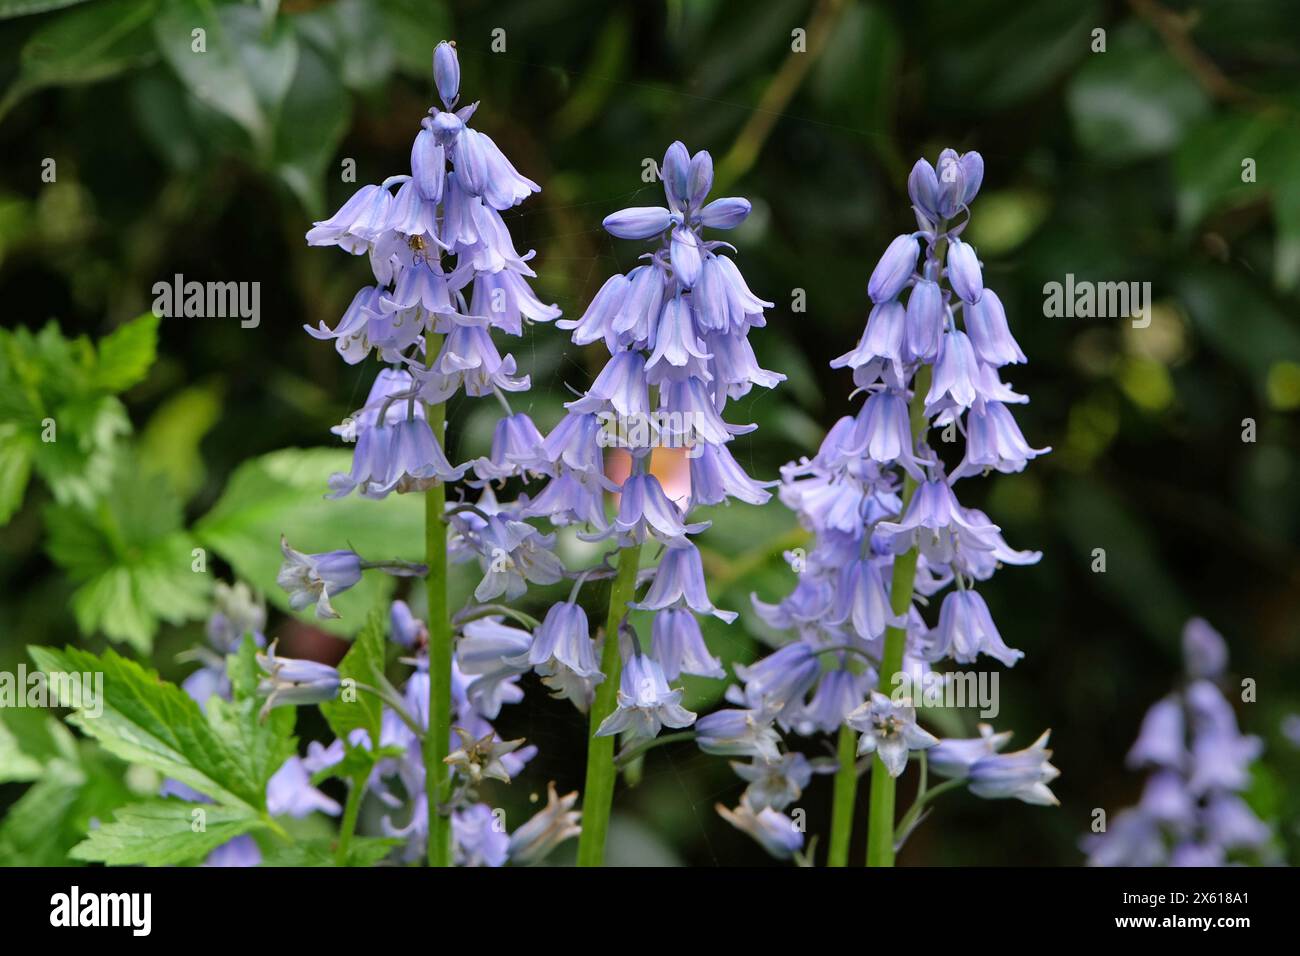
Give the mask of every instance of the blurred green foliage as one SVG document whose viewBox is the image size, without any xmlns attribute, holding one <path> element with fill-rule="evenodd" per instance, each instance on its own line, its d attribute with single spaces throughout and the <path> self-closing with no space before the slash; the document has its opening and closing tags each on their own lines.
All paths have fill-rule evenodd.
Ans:
<svg viewBox="0 0 1300 956">
<path fill-rule="evenodd" d="M 1186 616 L 1202 613 L 1228 636 L 1235 673 L 1259 681 L 1259 701 L 1238 708 L 1244 726 L 1267 740 L 1266 764 L 1251 799 L 1282 817 L 1293 862 L 1300 844 L 1300 751 L 1277 728 L 1300 704 L 1300 320 L 1300 20 L 1285 0 L 969 2 L 500 0 L 444 4 L 419 0 L 0 0 L 0 293 L 0 668 L 13 669 L 27 644 L 117 644 L 178 679 L 174 655 L 198 641 L 210 577 L 245 576 L 284 609 L 271 583 L 282 529 L 302 548 L 365 544 L 395 557 L 418 558 L 418 502 L 324 503 L 309 493 L 346 455 L 327 432 L 362 401 L 375 366 L 347 367 L 300 326 L 335 321 L 366 274 L 365 263 L 306 249 L 302 232 L 361 183 L 406 170 L 411 135 L 432 100 L 429 56 L 439 39 L 455 38 L 478 122 L 544 191 L 507 218 L 520 248 L 537 248 L 541 295 L 576 316 L 601 282 L 640 252 L 600 231 L 602 216 L 651 192 L 639 172 L 675 138 L 714 152 L 721 178 L 756 207 L 734 239 L 751 286 L 778 306 L 754 342 L 761 362 L 790 376 L 781 388 L 738 403 L 761 428 L 735 443 L 740 461 L 761 478 L 805 453 L 850 405 L 851 382 L 826 364 L 854 343 L 866 318 L 866 275 L 892 235 L 912 228 L 904 181 L 912 161 L 946 146 L 982 151 L 989 171 L 969 231 L 1031 364 L 1012 379 L 1034 401 L 1018 416 L 1031 442 L 1055 448 L 1025 474 L 972 482 L 969 492 L 1018 546 L 1044 550 L 1043 564 L 998 575 L 986 594 L 1004 636 L 1028 655 L 1002 682 L 1004 726 L 1022 743 L 1052 726 L 1062 806 L 1056 811 L 953 797 L 910 840 L 903 863 L 1074 863 L 1093 808 L 1130 804 L 1141 782 L 1121 765 L 1144 710 L 1178 673 L 1177 636 Z M 154 791 L 42 713 L 0 714 L 0 861 L 57 862 L 85 835 L 87 821 Z M 680 745 L 650 754 L 637 787 L 619 792 L 610 854 L 623 862 L 763 862 L 762 854 L 712 812 L 742 789 L 723 762 Z M 790 514 L 776 504 L 721 510 L 704 545 L 718 605 L 742 609 L 742 623 L 707 634 L 726 661 L 747 660 L 769 639 L 748 611 L 750 592 L 774 600 L 794 583 L 779 554 L 800 540 Z M 501 730 L 541 746 L 528 786 L 580 783 L 583 722 L 568 706 L 540 701 L 504 714 Z M 261 282 L 263 321 L 144 319 L 154 282 L 187 278 Z M 536 386 L 524 402 L 543 428 L 557 420 L 568 386 L 583 387 L 596 360 L 540 326 L 514 349 Z M 1147 329 L 1116 319 L 1044 318 L 1043 285 L 1075 279 L 1150 282 L 1155 302 Z M 485 451 L 496 408 L 460 399 L 449 410 L 460 460 Z M 804 799 L 812 832 L 824 829 L 830 787 L 819 779 Z M 378 594 L 357 593 L 339 602 L 352 631 Z M 690 681 L 691 706 L 709 706 L 721 684 Z M 528 795 L 519 785 L 493 798 L 523 814 Z M 207 577 L 189 572 L 194 547 L 206 551 Z M 44 418 L 57 422 L 58 442 L 39 440 Z M 791 52 L 793 30 L 806 30 L 807 52 Z M 1095 548 L 1106 549 L 1107 572 L 1092 573 Z M 323 855 L 312 834 L 300 856 Z"/>
</svg>

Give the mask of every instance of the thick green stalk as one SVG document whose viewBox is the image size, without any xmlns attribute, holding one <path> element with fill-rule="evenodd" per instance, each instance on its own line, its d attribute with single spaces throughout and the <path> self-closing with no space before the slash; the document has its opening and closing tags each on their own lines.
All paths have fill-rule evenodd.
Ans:
<svg viewBox="0 0 1300 956">
<path fill-rule="evenodd" d="M 611 588 L 601 665 L 605 680 L 597 687 L 591 710 L 586 777 L 582 806 L 582 826 L 577 861 L 579 866 L 602 866 L 617 770 L 614 763 L 614 736 L 597 737 L 594 733 L 615 708 L 622 664 L 619 646 L 619 626 L 634 595 L 640 555 L 640 547 L 635 545 L 620 550 L 616 575 Z"/>
<path fill-rule="evenodd" d="M 356 827 L 367 778 L 365 774 L 353 777 L 347 798 L 336 853 L 336 863 L 340 866 L 346 865 Z"/>
<path fill-rule="evenodd" d="M 445 516 L 446 495 L 445 484 L 438 482 L 426 491 L 425 549 L 428 568 L 426 583 L 428 610 L 430 696 L 428 731 L 423 742 L 426 773 L 426 794 L 429 808 L 428 861 L 430 866 L 452 866 L 451 819 L 438 811 L 450 798 L 451 773 L 444 759 L 448 756 L 451 730 L 451 682 L 452 636 L 447 593 L 447 526 Z M 445 405 L 426 405 L 428 422 L 440 446 L 444 440 Z"/>
<path fill-rule="evenodd" d="M 877 755 L 872 766 L 868 831 L 867 866 L 894 866 L 895 802 L 895 782 Z M 917 561 L 917 550 L 913 548 L 895 558 L 891 582 L 891 606 L 895 615 L 907 614 L 911 606 Z M 888 695 L 892 690 L 894 676 L 901 671 L 905 649 L 906 629 L 889 627 L 886 631 L 877 690 Z M 926 392 L 930 389 L 931 367 L 923 365 L 914 376 L 913 385 L 914 392 L 910 407 L 913 444 L 926 432 L 927 420 L 924 411 Z M 916 490 L 917 482 L 909 475 L 904 478 L 902 501 L 904 512 Z"/>
<path fill-rule="evenodd" d="M 857 734 L 847 724 L 840 727 L 838 742 L 838 754 L 839 768 L 835 774 L 831 829 L 828 851 L 828 867 L 847 867 L 858 781 L 856 753 Z"/>
</svg>

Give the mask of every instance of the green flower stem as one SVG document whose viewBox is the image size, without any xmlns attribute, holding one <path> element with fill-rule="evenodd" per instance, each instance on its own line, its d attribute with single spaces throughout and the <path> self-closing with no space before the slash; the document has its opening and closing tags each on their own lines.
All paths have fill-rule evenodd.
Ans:
<svg viewBox="0 0 1300 956">
<path fill-rule="evenodd" d="M 428 730 L 424 739 L 424 753 L 429 820 L 427 853 L 429 866 L 447 867 L 452 865 L 451 818 L 440 812 L 450 797 L 451 773 L 445 759 L 448 754 L 451 733 L 450 698 L 452 647 L 452 634 L 448 606 L 447 583 L 447 527 L 445 515 L 446 495 L 445 485 L 439 481 L 426 491 L 425 543 L 428 572 L 426 583 L 428 610 L 430 693 Z M 426 406 L 427 420 L 439 445 L 444 442 L 445 406 L 440 403 Z"/>
<path fill-rule="evenodd" d="M 619 626 L 634 595 L 641 548 L 634 546 L 620 550 L 616 575 L 611 588 L 601 663 L 604 679 L 597 688 L 591 710 L 587 766 L 582 808 L 582 829 L 578 851 L 578 866 L 602 866 L 617 770 L 614 763 L 614 736 L 596 737 L 596 730 L 615 708 L 622 664 L 619 646 Z"/>
<path fill-rule="evenodd" d="M 361 774 L 351 778 L 349 793 L 346 801 L 340 834 L 336 851 L 336 863 L 340 866 L 346 866 L 352 840 L 354 835 L 367 779 L 367 774 Z"/>
<path fill-rule="evenodd" d="M 911 829 L 916 823 L 923 809 L 935 798 L 942 794 L 965 785 L 968 781 L 961 779 L 952 779 L 929 789 L 924 790 L 919 793 L 911 807 L 900 822 L 895 835 L 896 844 L 906 837 Z"/>
<path fill-rule="evenodd" d="M 868 830 L 867 866 L 890 867 L 894 865 L 895 802 L 895 781 L 888 773 L 878 755 L 872 765 Z M 891 606 L 895 615 L 907 614 L 911 606 L 917 561 L 917 550 L 913 548 L 894 559 L 891 583 Z M 886 633 L 877 689 L 884 694 L 890 694 L 894 676 L 901 671 L 905 647 L 906 628 L 888 627 Z M 911 429 L 914 444 L 922 437 L 928 426 L 924 408 L 931 377 L 931 368 L 923 364 L 913 379 L 913 395 L 910 407 Z M 905 475 L 902 501 L 904 513 L 915 492 L 918 483 L 909 475 Z"/>
<path fill-rule="evenodd" d="M 846 724 L 840 727 L 837 752 L 839 767 L 834 778 L 831 831 L 828 850 L 828 867 L 847 867 L 858 781 L 856 754 L 856 733 Z"/>
</svg>

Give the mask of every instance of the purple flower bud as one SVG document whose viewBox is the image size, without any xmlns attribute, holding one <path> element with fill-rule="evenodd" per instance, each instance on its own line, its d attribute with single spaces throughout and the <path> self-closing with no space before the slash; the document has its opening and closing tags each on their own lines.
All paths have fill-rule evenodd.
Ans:
<svg viewBox="0 0 1300 956">
<path fill-rule="evenodd" d="M 413 142 L 411 153 L 411 165 L 412 175 L 422 196 L 430 202 L 436 203 L 441 200 L 443 191 L 446 161 L 444 147 L 438 143 L 435 134 L 430 129 L 422 129 Z"/>
<path fill-rule="evenodd" d="M 1182 637 L 1183 654 L 1187 673 L 1190 677 L 1214 679 L 1222 675 L 1226 668 L 1228 656 L 1226 644 L 1221 635 L 1202 618 L 1191 618 L 1185 626 Z"/>
<path fill-rule="evenodd" d="M 433 57 L 433 68 L 436 86 L 440 97 L 448 110 L 453 109 L 458 98 L 460 78 L 460 70 L 457 53 L 452 43 L 443 40 L 435 49 Z"/>
<path fill-rule="evenodd" d="M 748 200 L 736 197 L 718 198 L 704 206 L 700 213 L 700 221 L 706 228 L 731 229 L 741 224 L 750 214 L 752 207 Z"/>
<path fill-rule="evenodd" d="M 951 149 L 946 149 L 941 152 L 936 168 L 939 191 L 938 212 L 942 218 L 949 219 L 955 216 L 961 208 L 965 194 L 965 174 L 957 153 Z"/>
<path fill-rule="evenodd" d="M 939 219 L 939 185 L 935 170 L 927 160 L 920 158 L 914 165 L 908 177 L 908 190 L 912 203 L 921 214 L 936 224 Z"/>
<path fill-rule="evenodd" d="M 686 209 L 690 195 L 689 177 L 690 155 L 683 143 L 677 141 L 672 143 L 666 152 L 660 170 L 661 177 L 670 206 L 676 212 L 681 213 Z"/>
<path fill-rule="evenodd" d="M 868 293 L 873 302 L 879 304 L 893 299 L 900 293 L 914 273 L 919 250 L 919 241 L 913 235 L 899 235 L 890 244 L 873 270 L 868 283 Z"/>
<path fill-rule="evenodd" d="M 424 622 L 414 616 L 406 602 L 399 600 L 394 600 L 390 609 L 390 638 L 401 647 L 409 650 L 415 648 L 427 638 L 428 632 Z"/>
<path fill-rule="evenodd" d="M 912 287 L 906 307 L 907 351 L 915 358 L 931 362 L 937 353 L 939 340 L 943 330 L 944 308 L 942 292 L 937 282 L 927 279 L 921 279 Z"/>
<path fill-rule="evenodd" d="M 947 273 L 954 292 L 967 303 L 977 303 L 983 294 L 984 289 L 981 268 L 973 247 L 959 239 L 951 238 L 947 255 Z"/>
<path fill-rule="evenodd" d="M 980 153 L 973 151 L 962 154 L 959 161 L 964 179 L 964 190 L 962 203 L 967 206 L 973 201 L 980 188 L 984 174 L 984 163 Z"/>
<path fill-rule="evenodd" d="M 691 161 L 688 174 L 689 205 L 693 208 L 698 208 L 705 198 L 712 187 L 714 170 L 711 156 L 708 151 L 702 150 L 695 154 Z"/>
<path fill-rule="evenodd" d="M 670 258 L 676 278 L 684 288 L 689 289 L 699 280 L 702 266 L 702 261 L 698 235 L 688 227 L 679 226 L 671 231 Z"/>
<path fill-rule="evenodd" d="M 607 232 L 619 238 L 633 240 L 647 239 L 665 231 L 672 224 L 672 214 L 668 209 L 661 207 L 629 207 L 607 216 L 602 223 Z"/>
</svg>

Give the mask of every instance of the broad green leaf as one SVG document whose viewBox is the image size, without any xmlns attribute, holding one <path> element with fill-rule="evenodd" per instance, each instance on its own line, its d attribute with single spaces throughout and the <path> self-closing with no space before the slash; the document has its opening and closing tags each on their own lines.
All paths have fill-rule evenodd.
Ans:
<svg viewBox="0 0 1300 956">
<path fill-rule="evenodd" d="M 1267 176 L 1266 182 L 1275 184 L 1289 172 L 1284 168 L 1278 168 L 1265 159 L 1271 143 L 1277 140 L 1280 129 L 1278 121 L 1269 115 L 1228 114 L 1213 117 L 1189 129 L 1174 158 L 1174 172 L 1177 185 L 1177 209 L 1180 226 L 1185 229 L 1195 227 L 1208 214 L 1219 209 L 1259 200 L 1261 190 L 1270 188 L 1258 181 L 1244 182 L 1242 161 L 1248 157 L 1256 161 L 1256 177 Z"/>
<path fill-rule="evenodd" d="M 1273 271 L 1275 284 L 1281 291 L 1293 291 L 1300 282 L 1300 133 L 1292 123 L 1273 141 L 1273 150 L 1258 161 L 1265 167 L 1262 180 L 1271 191 L 1277 232 Z"/>
<path fill-rule="evenodd" d="M 19 55 L 19 73 L 0 102 L 0 118 L 25 96 L 44 87 L 97 82 L 146 63 L 156 55 L 148 24 L 157 7 L 157 0 L 102 0 L 68 11 L 44 23 L 25 43 Z"/>
<path fill-rule="evenodd" d="M 1300 333 L 1284 311 L 1276 305 L 1258 283 L 1253 282 L 1236 270 L 1221 267 L 1203 266 L 1178 277 L 1176 288 L 1192 319 L 1194 328 L 1217 352 L 1238 366 L 1262 391 L 1265 387 L 1271 366 L 1282 359 L 1300 363 Z"/>
<path fill-rule="evenodd" d="M 282 532 L 294 548 L 311 554 L 350 546 L 368 560 L 399 559 L 418 562 L 423 556 L 423 496 L 397 494 L 379 502 L 352 496 L 338 500 L 326 500 L 329 474 L 351 469 L 350 452 L 343 449 L 284 449 L 247 462 L 235 472 L 218 502 L 193 528 L 200 542 L 229 562 L 237 575 L 268 596 L 268 600 L 289 614 L 288 595 L 275 584 L 282 557 L 278 544 Z M 379 572 L 368 572 L 359 585 L 331 600 L 341 616 L 338 620 L 316 620 L 309 609 L 300 616 L 329 632 L 349 637 L 392 589 L 392 580 Z"/>
<path fill-rule="evenodd" d="M 173 866 L 197 861 L 228 840 L 265 825 L 250 808 L 215 806 L 167 799 L 132 804 L 118 809 L 112 820 L 90 831 L 87 839 L 72 849 L 71 856 L 76 859 L 113 865 Z"/>
<path fill-rule="evenodd" d="M 1077 139 L 1084 149 L 1103 160 L 1117 164 L 1147 158 L 1172 150 L 1178 145 L 1189 126 L 1209 110 L 1209 100 L 1190 75 L 1143 26 L 1133 26 L 1112 32 L 1106 53 L 1093 55 L 1075 75 L 1067 92 L 1067 100 Z"/>
<path fill-rule="evenodd" d="M 374 686 L 377 674 L 382 674 L 386 663 L 386 645 L 387 623 L 381 610 L 377 609 L 372 611 L 348 651 L 338 665 L 340 676 L 354 680 L 358 683 Z M 374 694 L 357 690 L 353 701 L 337 700 L 321 704 L 320 709 L 336 735 L 346 741 L 353 730 L 361 728 L 368 732 L 373 748 L 379 745 L 382 714 L 382 706 Z"/>
<path fill-rule="evenodd" d="M 160 405 L 141 431 L 138 443 L 139 457 L 164 476 L 173 490 L 181 499 L 186 500 L 202 485 L 206 470 L 200 450 L 200 442 L 221 419 L 223 387 L 219 380 L 208 383 L 191 386 L 173 394 Z"/>
<path fill-rule="evenodd" d="M 198 101 L 237 122 L 249 135 L 255 144 L 264 147 L 270 137 L 270 126 L 263 107 L 259 100 L 234 36 L 225 27 L 218 5 L 208 0 L 169 0 L 152 22 L 159 52 Z"/>
<path fill-rule="evenodd" d="M 119 393 L 143 381 L 157 354 L 159 317 L 150 311 L 124 324 L 100 341 L 98 347 L 98 361 L 94 383 L 96 387 L 112 393 Z"/>
<path fill-rule="evenodd" d="M 100 632 L 147 652 L 161 621 L 177 624 L 204 616 L 208 609 L 207 598 L 212 582 L 205 570 L 195 571 L 194 541 L 181 527 L 180 504 L 161 476 L 134 473 L 126 461 L 120 462 L 107 495 L 92 508 L 76 505 L 57 505 L 46 508 L 47 551 L 78 586 L 71 605 L 83 634 Z"/>
<path fill-rule="evenodd" d="M 229 806 L 243 804 L 259 810 L 265 808 L 265 780 L 259 781 L 247 758 L 239 753 L 209 724 L 195 701 L 177 686 L 161 680 L 158 675 L 108 649 L 101 658 L 75 648 L 30 647 L 29 654 L 43 671 L 71 674 L 103 674 L 102 692 L 89 701 L 85 696 L 69 721 L 98 742 L 107 750 L 127 762 L 144 764 Z"/>
<path fill-rule="evenodd" d="M 1006 108 L 1042 92 L 1087 55 L 1090 30 L 1099 24 L 1100 5 L 1093 0 L 1038 0 L 1032 4 L 1017 0 L 987 0 L 979 4 L 955 4 L 945 0 L 929 0 L 923 6 L 925 43 L 932 69 L 946 103 L 973 104 L 988 109 Z"/>
<path fill-rule="evenodd" d="M 324 213 L 323 178 L 349 125 L 350 101 L 337 75 L 337 68 L 324 57 L 311 42 L 300 43 L 296 72 L 284 99 L 284 113 L 294 119 L 277 125 L 273 147 L 274 170 L 313 217 Z"/>
<path fill-rule="evenodd" d="M 293 26 L 331 60 L 344 85 L 354 91 L 371 91 L 377 89 L 389 78 L 394 66 L 396 41 L 384 20 L 386 4 L 376 4 L 366 0 L 338 0 L 332 4 L 302 13 L 293 18 Z M 430 60 L 433 47 L 429 46 L 422 54 L 423 60 Z M 426 16 L 435 13 L 430 9 L 425 11 Z"/>
<path fill-rule="evenodd" d="M 0 0 L 0 19 L 5 19 L 37 14 L 79 4 L 87 0 Z"/>
</svg>

